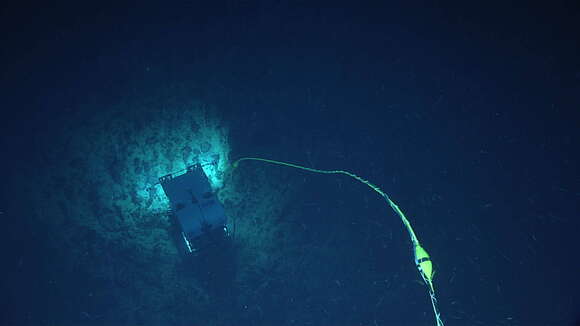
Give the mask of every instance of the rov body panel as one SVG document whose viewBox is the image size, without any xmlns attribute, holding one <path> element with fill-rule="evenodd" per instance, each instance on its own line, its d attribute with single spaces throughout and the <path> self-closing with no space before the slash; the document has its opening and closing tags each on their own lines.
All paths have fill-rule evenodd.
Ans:
<svg viewBox="0 0 580 326">
<path fill-rule="evenodd" d="M 179 175 L 172 174 L 164 176 L 159 179 L 161 185 L 170 202 L 171 209 L 181 228 L 183 238 L 190 252 L 196 250 L 191 246 L 194 242 L 205 234 L 217 230 L 223 230 L 227 222 L 224 206 L 220 203 L 212 189 L 208 179 L 201 166 L 197 164 L 191 166 L 186 169 L 186 173 Z"/>
</svg>

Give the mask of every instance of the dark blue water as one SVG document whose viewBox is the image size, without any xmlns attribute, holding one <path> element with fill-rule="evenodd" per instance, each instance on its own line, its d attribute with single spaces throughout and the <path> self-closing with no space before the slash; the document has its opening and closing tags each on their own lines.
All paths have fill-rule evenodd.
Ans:
<svg viewBox="0 0 580 326">
<path fill-rule="evenodd" d="M 404 5 L 253 1 L 229 1 L 203 5 L 184 3 L 156 7 L 148 4 L 105 6 L 70 3 L 2 8 L 1 131 L 2 190 L 0 200 L 2 264 L 0 321 L 5 325 L 431 325 L 435 323 L 428 292 L 414 264 L 411 241 L 401 221 L 378 193 L 345 175 L 324 175 L 262 162 L 244 161 L 233 172 L 227 168 L 236 158 L 248 156 L 272 159 L 324 170 L 348 170 L 378 186 L 396 202 L 407 217 L 435 265 L 434 285 L 442 320 L 447 325 L 576 325 L 580 317 L 576 259 L 579 201 L 578 113 L 580 88 L 577 35 L 580 12 L 576 5 L 513 7 L 506 5 Z M 221 161 L 219 196 L 236 230 L 232 237 L 192 258 L 177 251 L 176 224 L 169 214 L 163 192 L 144 191 L 161 176 L 215 154 Z"/>
</svg>

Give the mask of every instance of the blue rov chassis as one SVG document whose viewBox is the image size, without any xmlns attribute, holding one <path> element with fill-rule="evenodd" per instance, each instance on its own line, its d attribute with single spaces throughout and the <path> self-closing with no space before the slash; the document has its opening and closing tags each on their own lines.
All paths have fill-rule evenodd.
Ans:
<svg viewBox="0 0 580 326">
<path fill-rule="evenodd" d="M 195 164 L 187 167 L 184 174 L 169 174 L 159 178 L 159 182 L 170 202 L 171 210 L 177 221 L 181 229 L 181 236 L 184 242 L 187 252 L 191 253 L 200 250 L 204 243 L 208 244 L 208 239 L 215 239 L 215 235 L 227 235 L 227 230 L 226 225 L 227 219 L 223 205 L 219 201 L 215 193 L 213 192 L 208 179 L 200 164 Z"/>
</svg>

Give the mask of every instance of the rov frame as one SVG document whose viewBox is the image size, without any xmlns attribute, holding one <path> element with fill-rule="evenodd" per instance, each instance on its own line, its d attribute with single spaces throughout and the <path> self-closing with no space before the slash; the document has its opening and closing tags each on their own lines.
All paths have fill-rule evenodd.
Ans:
<svg viewBox="0 0 580 326">
<path fill-rule="evenodd" d="M 201 164 L 197 163 L 189 166 L 185 169 L 178 172 L 165 175 L 159 178 L 159 182 L 170 202 L 171 212 L 180 228 L 180 232 L 186 253 L 194 253 L 214 243 L 224 237 L 228 235 L 227 222 L 227 218 L 224 207 L 218 199 L 210 184 Z"/>
</svg>

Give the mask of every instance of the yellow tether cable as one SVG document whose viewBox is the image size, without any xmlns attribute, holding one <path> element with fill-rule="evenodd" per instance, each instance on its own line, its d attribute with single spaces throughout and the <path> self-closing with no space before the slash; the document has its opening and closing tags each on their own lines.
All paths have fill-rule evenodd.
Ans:
<svg viewBox="0 0 580 326">
<path fill-rule="evenodd" d="M 339 170 L 321 170 L 302 166 L 290 163 L 267 159 L 254 157 L 244 157 L 237 160 L 233 163 L 233 169 L 237 168 L 239 162 L 248 160 L 259 161 L 286 166 L 316 173 L 329 174 L 343 174 L 353 178 L 362 183 L 368 186 L 381 195 L 400 218 L 409 233 L 414 250 L 414 258 L 416 266 L 428 289 L 433 309 L 437 326 L 444 326 L 442 319 L 441 321 L 440 313 L 437 307 L 437 301 L 433 285 L 433 281 L 434 271 L 430 257 L 426 250 L 422 247 L 409 221 L 401 210 L 379 187 L 356 175 L 347 171 Z"/>
</svg>

